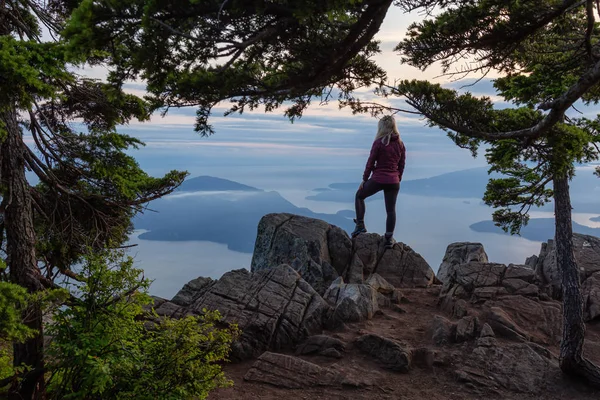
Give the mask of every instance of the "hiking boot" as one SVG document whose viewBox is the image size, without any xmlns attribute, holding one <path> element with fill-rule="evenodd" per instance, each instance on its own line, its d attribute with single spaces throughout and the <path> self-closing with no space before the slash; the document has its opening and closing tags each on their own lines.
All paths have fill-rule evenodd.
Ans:
<svg viewBox="0 0 600 400">
<path fill-rule="evenodd" d="M 367 231 L 365 226 L 364 221 L 359 221 L 355 219 L 354 220 L 356 226 L 354 230 L 351 235 L 352 238 L 354 238 L 358 236 L 358 235 L 362 233 L 366 233 Z"/>
<path fill-rule="evenodd" d="M 384 245 L 386 249 L 391 249 L 393 248 L 395 243 L 396 243 L 395 239 L 394 239 L 392 234 L 386 234 L 385 236 L 385 240 Z"/>
</svg>

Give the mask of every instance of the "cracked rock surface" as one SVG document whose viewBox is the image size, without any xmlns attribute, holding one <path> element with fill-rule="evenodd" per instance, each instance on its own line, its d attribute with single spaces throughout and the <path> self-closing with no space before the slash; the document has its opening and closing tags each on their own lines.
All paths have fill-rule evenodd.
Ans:
<svg viewBox="0 0 600 400">
<path fill-rule="evenodd" d="M 204 308 L 211 310 L 219 310 L 225 322 L 238 324 L 242 331 L 241 339 L 233 347 L 233 358 L 245 359 L 257 356 L 267 349 L 275 350 L 294 346 L 308 336 L 321 332 L 324 315 L 331 309 L 320 295 L 300 277 L 298 273 L 288 265 L 280 265 L 268 270 L 262 270 L 252 274 L 245 270 L 235 270 L 224 274 L 222 278 L 208 285 L 204 285 L 192 296 L 194 300 L 185 306 L 179 306 L 172 302 L 166 301 L 156 304 L 156 312 L 160 315 L 181 316 L 191 312 L 200 314 Z M 179 293 L 174 299 L 183 297 Z"/>
</svg>

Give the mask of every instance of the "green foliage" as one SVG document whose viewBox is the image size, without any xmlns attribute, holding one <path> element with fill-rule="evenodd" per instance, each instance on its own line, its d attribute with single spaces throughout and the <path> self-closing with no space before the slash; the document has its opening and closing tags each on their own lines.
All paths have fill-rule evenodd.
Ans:
<svg viewBox="0 0 600 400">
<path fill-rule="evenodd" d="M 211 389 L 230 384 L 221 371 L 220 363 L 226 359 L 230 344 L 237 334 L 235 326 L 225 329 L 216 327 L 220 319 L 218 312 L 207 312 L 202 316 L 179 319 L 159 318 L 150 310 L 152 300 L 146 293 L 150 281 L 143 278 L 141 270 L 133 268 L 131 258 L 123 258 L 119 252 L 87 255 L 79 274 L 85 281 L 68 285 L 73 296 L 67 305 L 58 310 L 48 331 L 52 341 L 47 351 L 51 376 L 49 397 L 53 399 L 180 399 L 205 398 Z"/>
<path fill-rule="evenodd" d="M 572 177 L 575 172 L 574 165 L 598 160 L 600 153 L 597 122 L 582 118 L 569 118 L 563 114 L 579 98 L 586 104 L 598 102 L 600 98 L 600 78 L 594 75 L 600 43 L 600 31 L 593 9 L 586 8 L 586 2 L 533 0 L 529 1 L 480 0 L 467 2 L 439 0 L 406 0 L 398 4 L 407 10 L 436 10 L 435 16 L 410 25 L 406 38 L 395 48 L 402 53 L 404 62 L 422 69 L 438 63 L 450 75 L 466 77 L 471 71 L 486 74 L 493 70 L 502 76 L 493 81 L 500 95 L 520 107 L 497 110 L 488 97 L 479 98 L 423 81 L 402 81 L 395 87 L 380 91 L 385 96 L 403 96 L 408 104 L 426 117 L 428 125 L 442 128 L 458 146 L 469 149 L 475 156 L 480 146 L 484 146 L 491 172 L 499 173 L 502 177 L 489 180 L 483 200 L 495 209 L 493 217 L 496 224 L 512 234 L 518 234 L 522 226 L 527 224 L 531 207 L 541 206 L 552 200 L 553 191 L 548 187 L 555 177 Z M 459 61 L 469 61 L 455 72 L 449 72 Z"/>
<path fill-rule="evenodd" d="M 21 314 L 27 304 L 28 296 L 27 291 L 23 288 L 17 285 L 0 281 L 0 380 L 10 377 L 14 375 L 14 369 L 12 363 L 12 342 L 22 342 L 33 336 L 34 332 L 22 323 Z"/>
<path fill-rule="evenodd" d="M 118 87 L 127 80 L 144 79 L 154 108 L 198 106 L 196 130 L 206 135 L 214 132 L 208 121 L 212 108 L 222 100 L 231 100 L 232 105 L 226 113 L 241 112 L 263 106 L 269 112 L 285 105 L 287 116 L 292 119 L 299 117 L 315 96 L 326 102 L 332 98 L 332 88 L 343 98 L 357 88 L 379 81 L 386 75 L 370 58 L 380 51 L 374 38 L 392 1 L 356 0 L 246 1 L 239 0 L 177 1 L 152 0 L 102 1 L 83 0 L 74 10 L 63 33 L 69 42 L 70 60 L 91 62 L 107 62 L 111 69 L 109 81 Z"/>
<path fill-rule="evenodd" d="M 36 98 L 43 97 L 51 98 L 58 95 L 54 84 L 55 80 L 70 81 L 71 76 L 66 69 L 64 53 L 61 46 L 54 43 L 38 43 L 34 41 L 28 41 L 18 40 L 10 36 L 0 36 L 0 108 L 15 102 L 21 107 L 25 108 L 31 106 Z"/>
</svg>

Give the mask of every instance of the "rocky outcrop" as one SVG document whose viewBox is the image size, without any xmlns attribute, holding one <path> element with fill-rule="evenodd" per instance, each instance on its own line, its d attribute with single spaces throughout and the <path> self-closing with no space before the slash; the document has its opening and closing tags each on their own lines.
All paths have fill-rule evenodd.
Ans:
<svg viewBox="0 0 600 400">
<path fill-rule="evenodd" d="M 539 256 L 529 259 L 532 265 L 535 260 L 535 266 L 534 266 L 536 278 L 539 282 L 553 298 L 560 299 L 562 295 L 561 286 L 562 279 L 556 261 L 556 254 L 554 240 L 550 240 L 546 243 L 543 242 Z M 600 271 L 600 238 L 592 236 L 579 234 L 573 234 L 574 253 L 575 258 L 580 269 L 582 282 L 584 282 L 593 274 Z"/>
<path fill-rule="evenodd" d="M 479 304 L 482 322 L 487 322 L 498 335 L 513 340 L 527 341 L 532 340 L 538 343 L 555 344 L 561 339 L 561 304 L 543 296 L 535 270 L 527 265 L 508 265 L 486 262 L 471 261 L 463 264 L 453 264 L 446 274 L 439 301 L 441 308 L 456 318 L 466 317 L 469 302 Z M 460 243 L 455 246 L 451 245 L 445 259 L 453 259 L 453 254 L 466 254 L 467 244 Z M 441 321 L 434 321 L 438 334 L 436 341 L 443 344 L 445 336 Z M 590 284 L 583 292 L 591 294 L 586 298 L 591 305 L 595 300 L 595 284 Z M 480 246 L 474 246 L 476 255 L 486 254 Z M 461 332 L 456 337 L 456 341 L 467 340 Z M 456 249 L 463 249 L 462 253 Z"/>
<path fill-rule="evenodd" d="M 448 245 L 444 258 L 438 270 L 437 277 L 443 284 L 448 278 L 448 277 L 453 275 L 455 268 L 463 264 L 473 262 L 488 263 L 488 257 L 481 243 L 459 242 Z"/>
<path fill-rule="evenodd" d="M 328 368 L 324 368 L 310 362 L 291 356 L 268 352 L 261 355 L 244 376 L 244 380 L 254 382 L 265 383 L 279 387 L 291 389 L 298 389 L 307 387 L 330 386 L 336 386 L 341 387 L 345 386 L 356 387 L 363 386 L 360 382 L 350 379 L 339 372 L 332 370 Z"/>
<path fill-rule="evenodd" d="M 457 243 L 448 247 L 448 251 L 444 259 L 456 261 L 452 263 L 447 263 L 446 271 L 442 274 L 443 280 L 440 301 L 443 309 L 455 316 L 460 317 L 465 315 L 465 305 L 458 300 L 465 300 L 473 302 L 484 302 L 511 295 L 523 296 L 537 298 L 540 294 L 540 289 L 535 283 L 535 271 L 527 265 L 518 265 L 510 264 L 508 267 L 502 264 L 488 262 L 472 261 L 459 264 L 458 256 L 464 256 L 471 259 L 479 257 L 486 259 L 485 252 L 480 244 L 464 243 Z"/>
<path fill-rule="evenodd" d="M 361 284 L 346 284 L 340 276 L 336 281 L 334 281 L 325 294 L 324 299 L 333 306 L 333 311 L 327 325 L 332 328 L 338 327 L 346 322 L 358 322 L 372 318 L 375 313 L 378 309 L 378 301 L 377 292 L 372 286 Z"/>
<path fill-rule="evenodd" d="M 410 349 L 393 340 L 373 334 L 367 334 L 358 338 L 355 343 L 361 351 L 376 359 L 384 368 L 405 373 L 409 372 L 411 365 L 412 354 Z"/>
<path fill-rule="evenodd" d="M 296 355 L 301 355 L 318 354 L 327 356 L 331 356 L 335 354 L 340 355 L 345 351 L 345 344 L 341 340 L 325 335 L 315 335 L 306 339 L 296 350 Z"/>
<path fill-rule="evenodd" d="M 178 294 L 175 299 L 186 299 L 187 304 L 183 307 L 171 302 L 163 302 L 156 307 L 158 315 L 180 316 L 189 313 L 202 313 L 203 308 L 220 311 L 225 322 L 238 324 L 242 332 L 241 338 L 233 347 L 233 358 L 244 359 L 257 356 L 267 349 L 275 350 L 292 347 L 308 336 L 321 333 L 324 319 L 330 310 L 329 306 L 315 290 L 301 278 L 297 272 L 287 265 L 282 265 L 266 270 L 262 270 L 252 274 L 245 270 L 237 270 L 228 272 L 219 280 L 207 285 L 198 285 L 199 289 L 196 293 L 191 290 L 192 285 L 187 285 L 184 295 Z M 190 303 L 187 299 L 194 299 Z"/>
<path fill-rule="evenodd" d="M 480 346 L 474 349 L 457 371 L 456 376 L 460 382 L 468 383 L 474 387 L 495 389 L 502 388 L 515 392 L 536 394 L 547 388 L 552 376 L 556 375 L 558 367 L 557 361 L 550 353 L 540 350 L 538 345 L 524 344 L 511 344 L 503 347 L 495 346 Z"/>
<path fill-rule="evenodd" d="M 289 214 L 268 214 L 261 219 L 258 226 L 258 232 L 251 267 L 252 272 L 266 270 L 281 264 L 288 264 L 300 274 L 318 293 L 323 294 L 333 280 L 343 273 L 350 260 L 352 252 L 352 242 L 346 233 L 341 229 L 320 220 Z"/>
<path fill-rule="evenodd" d="M 259 223 L 258 232 L 251 268 L 252 272 L 267 269 L 280 264 L 288 264 L 294 269 L 322 296 L 334 280 L 340 275 L 349 284 L 362 284 L 376 272 L 395 287 L 426 287 L 432 284 L 434 277 L 433 270 L 422 257 L 408 246 L 399 242 L 390 250 L 385 250 L 383 237 L 376 234 L 362 234 L 352 241 L 344 231 L 323 221 L 289 214 L 270 214 L 263 217 Z"/>
<path fill-rule="evenodd" d="M 584 301 L 584 317 L 587 321 L 591 321 L 600 318 L 600 272 L 596 272 L 586 279 L 582 286 L 582 290 Z"/>
<path fill-rule="evenodd" d="M 580 272 L 585 309 L 584 314 L 587 322 L 600 317 L 600 306 L 599 302 L 600 284 L 600 238 L 592 236 L 579 234 L 573 234 L 574 254 Z M 542 244 L 539 256 L 532 256 L 527 261 L 535 269 L 535 282 L 541 291 L 553 298 L 558 300 L 562 300 L 562 278 L 556 260 L 556 253 L 554 239 Z"/>
</svg>

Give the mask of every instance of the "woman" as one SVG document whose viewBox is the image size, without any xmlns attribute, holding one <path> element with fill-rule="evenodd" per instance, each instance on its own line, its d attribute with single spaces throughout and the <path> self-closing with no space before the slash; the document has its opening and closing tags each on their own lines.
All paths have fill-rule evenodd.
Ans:
<svg viewBox="0 0 600 400">
<path fill-rule="evenodd" d="M 355 197 L 356 217 L 355 221 L 356 227 L 352 234 L 353 238 L 367 231 L 364 224 L 365 206 L 365 199 L 383 190 L 384 194 L 387 217 L 386 221 L 385 248 L 392 248 L 394 244 L 393 234 L 396 222 L 396 202 L 405 165 L 406 153 L 405 145 L 402 141 L 393 116 L 385 116 L 378 122 L 378 130 L 366 166 L 361 183 Z"/>
</svg>

